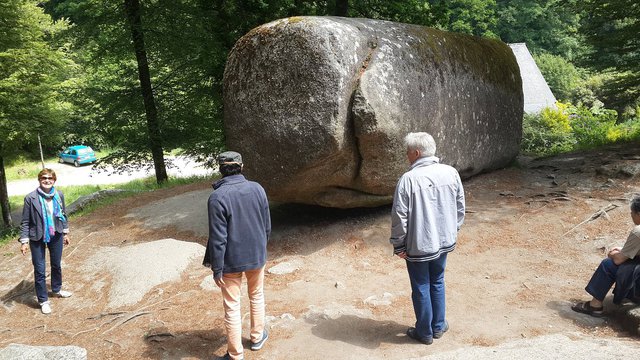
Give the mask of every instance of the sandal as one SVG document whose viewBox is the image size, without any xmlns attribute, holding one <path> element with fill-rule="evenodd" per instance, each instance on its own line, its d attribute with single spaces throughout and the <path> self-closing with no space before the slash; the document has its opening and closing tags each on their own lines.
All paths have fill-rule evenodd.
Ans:
<svg viewBox="0 0 640 360">
<path fill-rule="evenodd" d="M 586 302 L 581 302 L 573 305 L 571 308 L 574 311 L 592 316 L 597 317 L 602 317 L 603 315 L 603 307 L 595 307 L 591 306 L 590 301 L 584 301 Z"/>
</svg>

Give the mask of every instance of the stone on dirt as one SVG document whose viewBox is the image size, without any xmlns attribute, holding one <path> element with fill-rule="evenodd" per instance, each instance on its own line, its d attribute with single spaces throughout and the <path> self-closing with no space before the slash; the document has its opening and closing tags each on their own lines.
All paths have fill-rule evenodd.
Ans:
<svg viewBox="0 0 640 360">
<path fill-rule="evenodd" d="M 364 301 L 365 304 L 370 305 L 375 307 L 378 306 L 386 306 L 391 305 L 392 301 L 394 297 L 392 293 L 385 292 L 382 296 L 374 295 L 367 297 Z"/>
<path fill-rule="evenodd" d="M 88 195 L 83 196 L 79 198 L 70 205 L 66 207 L 66 211 L 69 215 L 79 211 L 83 209 L 87 206 L 94 203 L 99 200 L 109 196 L 111 196 L 127 192 L 126 190 L 116 189 L 104 189 L 106 190 L 101 190 Z"/>
<path fill-rule="evenodd" d="M 172 239 L 164 239 L 146 243 L 142 243 L 121 247 L 110 247 L 98 249 L 94 255 L 87 260 L 85 267 L 87 275 L 95 278 L 97 274 L 103 274 L 107 273 L 111 275 L 112 280 L 107 307 L 112 308 L 135 304 L 142 300 L 148 291 L 160 284 L 179 280 L 183 271 L 187 269 L 189 265 L 197 263 L 194 259 L 201 261 L 205 248 L 200 244 Z M 197 265 L 199 270 L 202 265 Z"/>
<path fill-rule="evenodd" d="M 294 17 L 279 20 L 257 27 L 237 41 L 228 58 L 224 76 L 225 131 L 228 148 L 243 153 L 246 176 L 263 184 L 271 200 L 344 208 L 375 206 L 390 203 L 397 179 L 408 167 L 402 138 L 409 132 L 426 131 L 435 136 L 441 161 L 456 167 L 463 178 L 507 165 L 518 153 L 522 130 L 523 96 L 519 67 L 510 48 L 500 41 L 447 32 L 425 27 L 377 20 L 330 17 Z"/>
<path fill-rule="evenodd" d="M 569 359 L 596 359 L 605 360 L 628 359 L 636 359 L 640 357 L 640 352 L 633 341 L 602 338 L 598 342 L 577 332 L 571 334 L 555 334 L 513 341 L 490 347 L 484 346 L 465 347 L 457 350 L 440 353 L 414 359 L 429 360 L 437 360 L 441 359 L 452 360 L 496 360 L 529 359 L 564 360 Z"/>
<path fill-rule="evenodd" d="M 299 269 L 301 265 L 301 261 L 297 261 L 293 260 L 295 261 L 289 261 L 283 262 L 268 269 L 267 271 L 269 274 L 280 275 L 289 274 L 294 272 Z"/>
<path fill-rule="evenodd" d="M 19 344 L 10 344 L 9 346 L 0 350 L 0 360 L 87 360 L 87 351 L 83 348 L 75 346 L 34 346 Z"/>
</svg>

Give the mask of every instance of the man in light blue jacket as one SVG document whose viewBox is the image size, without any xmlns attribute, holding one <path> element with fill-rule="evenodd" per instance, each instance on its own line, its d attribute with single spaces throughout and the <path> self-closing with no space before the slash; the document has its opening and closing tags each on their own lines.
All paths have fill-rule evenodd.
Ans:
<svg viewBox="0 0 640 360">
<path fill-rule="evenodd" d="M 410 168 L 399 180 L 395 192 L 392 213 L 391 243 L 394 247 L 394 254 L 405 260 L 412 288 L 412 299 L 416 320 L 415 327 L 410 327 L 407 331 L 408 336 L 427 345 L 431 344 L 434 338 L 440 338 L 449 328 L 448 323 L 445 319 L 445 292 L 444 275 L 447 253 L 454 250 L 457 238 L 457 233 L 464 221 L 465 205 L 464 191 L 459 174 L 453 167 L 439 163 L 439 159 L 435 157 L 436 145 L 432 136 L 424 131 L 407 134 L 405 141 Z"/>
</svg>

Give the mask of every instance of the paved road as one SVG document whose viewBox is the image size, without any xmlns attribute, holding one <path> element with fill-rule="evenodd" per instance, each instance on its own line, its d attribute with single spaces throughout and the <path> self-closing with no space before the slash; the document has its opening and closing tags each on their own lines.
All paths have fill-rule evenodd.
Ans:
<svg viewBox="0 0 640 360">
<path fill-rule="evenodd" d="M 124 183 L 136 179 L 154 176 L 154 171 L 152 166 L 150 170 L 140 170 L 127 172 L 123 174 L 118 174 L 110 172 L 99 172 L 91 165 L 82 166 L 77 168 L 70 164 L 49 163 L 44 165 L 52 169 L 56 172 L 57 178 L 56 186 L 61 186 L 95 184 L 98 185 Z M 200 164 L 188 158 L 182 157 L 170 157 L 172 166 L 168 166 L 167 171 L 170 177 L 177 177 L 202 176 L 211 175 L 213 171 L 205 168 Z M 24 195 L 35 189 L 38 185 L 37 179 L 23 180 L 8 182 L 8 192 L 10 196 L 15 195 Z"/>
</svg>

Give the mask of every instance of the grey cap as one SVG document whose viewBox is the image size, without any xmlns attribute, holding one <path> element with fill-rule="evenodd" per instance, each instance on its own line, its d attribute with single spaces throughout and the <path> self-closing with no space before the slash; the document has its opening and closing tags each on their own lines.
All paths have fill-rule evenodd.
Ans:
<svg viewBox="0 0 640 360">
<path fill-rule="evenodd" d="M 242 158 L 241 154 L 238 153 L 233 151 L 227 151 L 220 154 L 217 159 L 219 165 L 220 164 L 231 163 L 235 163 L 242 164 Z"/>
</svg>

